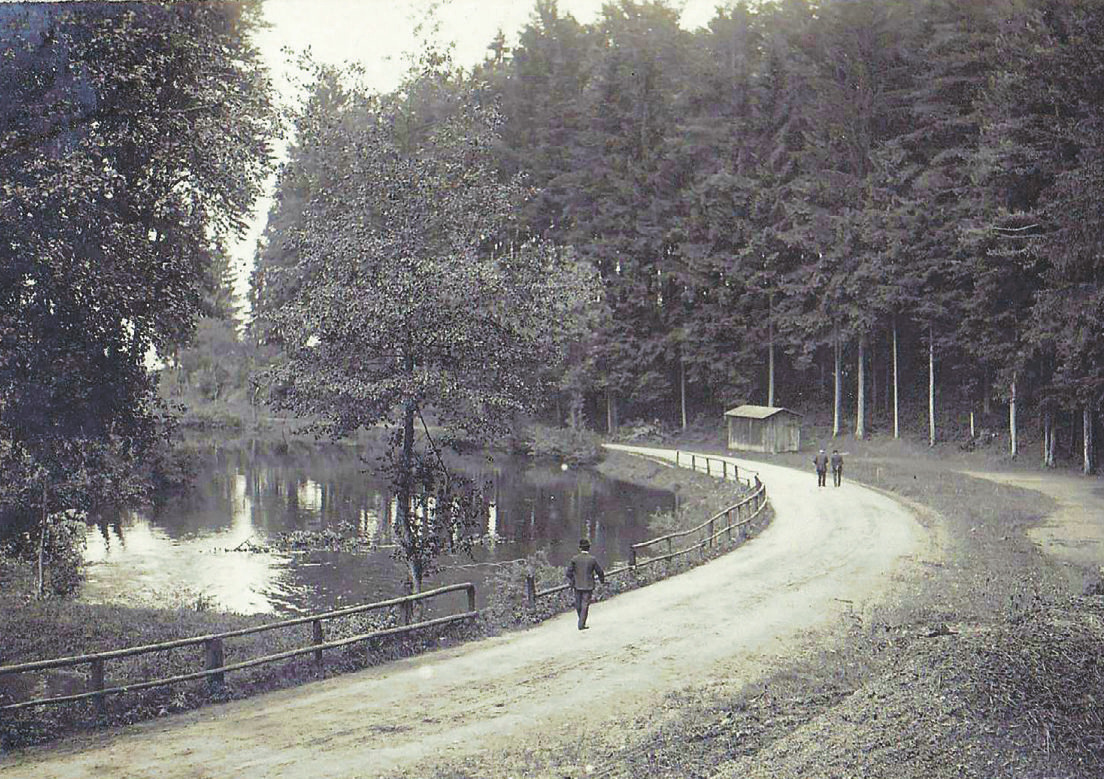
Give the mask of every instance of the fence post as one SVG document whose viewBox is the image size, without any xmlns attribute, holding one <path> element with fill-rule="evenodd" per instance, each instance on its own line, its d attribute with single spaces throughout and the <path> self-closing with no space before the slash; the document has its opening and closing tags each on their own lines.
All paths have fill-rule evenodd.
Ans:
<svg viewBox="0 0 1104 779">
<path fill-rule="evenodd" d="M 679 450 L 675 450 L 675 464 L 677 468 L 679 465 Z"/>
<path fill-rule="evenodd" d="M 206 670 L 214 670 L 222 668 L 224 664 L 224 650 L 221 638 L 215 637 L 205 641 Z M 224 686 L 224 673 L 216 673 L 208 676 L 208 689 L 211 694 L 218 693 Z"/>
<path fill-rule="evenodd" d="M 732 538 L 732 511 L 730 508 L 726 513 L 726 531 L 727 541 L 731 544 Z"/>
<path fill-rule="evenodd" d="M 92 691 L 102 691 L 105 686 L 105 661 L 101 658 L 97 658 L 91 661 L 91 667 L 90 686 Z M 93 699 L 97 716 L 102 718 L 105 714 L 105 697 L 101 694 L 95 696 Z"/>
<path fill-rule="evenodd" d="M 410 625 L 413 620 L 413 612 L 414 608 L 413 601 L 408 598 L 408 599 L 403 600 L 400 606 L 402 625 Z"/>
<path fill-rule="evenodd" d="M 629 568 L 635 569 L 637 565 L 637 555 L 635 545 L 629 547 Z"/>
<path fill-rule="evenodd" d="M 727 465 L 728 465 L 727 461 L 722 459 L 722 480 L 727 480 Z"/>
<path fill-rule="evenodd" d="M 667 550 L 668 554 L 673 554 L 673 540 L 670 536 L 665 540 L 667 540 Z"/>
<path fill-rule="evenodd" d="M 324 636 L 322 622 L 319 618 L 312 621 L 312 633 L 313 643 L 319 647 L 315 650 L 314 655 L 315 662 L 319 671 L 323 671 L 323 652 L 321 645 L 324 641 Z"/>
<path fill-rule="evenodd" d="M 711 476 L 711 458 L 707 457 L 706 458 L 706 474 Z"/>
<path fill-rule="evenodd" d="M 467 594 L 468 611 L 473 612 L 477 610 L 476 605 L 476 591 L 474 583 L 469 583 L 466 588 Z"/>
<path fill-rule="evenodd" d="M 708 545 L 711 549 L 714 544 L 714 539 L 715 521 L 712 519 L 710 519 L 708 525 Z"/>
</svg>

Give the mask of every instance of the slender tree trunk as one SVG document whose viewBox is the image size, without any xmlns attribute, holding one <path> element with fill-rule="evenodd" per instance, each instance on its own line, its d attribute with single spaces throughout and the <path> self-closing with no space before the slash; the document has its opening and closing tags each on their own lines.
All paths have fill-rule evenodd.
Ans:
<svg viewBox="0 0 1104 779">
<path fill-rule="evenodd" d="M 421 565 L 417 562 L 419 555 L 417 531 L 415 526 L 416 518 L 412 508 L 413 496 L 412 474 L 413 464 L 414 428 L 416 409 L 413 401 L 408 401 L 404 404 L 403 415 L 403 428 L 400 467 L 397 488 L 397 520 L 406 553 L 411 589 L 414 593 L 420 592 L 422 587 L 422 574 Z"/>
<path fill-rule="evenodd" d="M 607 432 L 611 435 L 615 434 L 617 427 L 617 421 L 614 395 L 612 390 L 607 389 L 606 397 L 607 403 Z"/>
<path fill-rule="evenodd" d="M 842 408 L 841 350 L 839 337 L 838 326 L 834 329 L 834 403 L 833 426 L 833 437 L 838 437 L 840 433 L 840 423 Z"/>
<path fill-rule="evenodd" d="M 892 351 L 892 365 L 893 377 L 892 381 L 893 393 L 893 434 L 895 439 L 899 439 L 900 435 L 899 430 L 899 385 L 898 362 L 898 336 L 896 320 L 894 317 L 893 326 Z"/>
<path fill-rule="evenodd" d="M 1050 424 L 1051 430 L 1049 438 L 1049 442 L 1048 461 L 1049 467 L 1056 467 L 1056 457 L 1058 433 L 1058 417 L 1057 412 L 1051 414 Z"/>
<path fill-rule="evenodd" d="M 871 388 L 870 398 L 871 402 L 870 418 L 872 422 L 876 422 L 878 415 L 878 410 L 879 392 L 877 362 L 878 347 L 877 329 L 874 333 L 873 342 L 870 349 L 870 366 Z"/>
<path fill-rule="evenodd" d="M 42 488 L 42 508 L 41 523 L 38 546 L 36 580 L 37 597 L 42 600 L 45 596 L 44 570 L 45 562 L 45 541 L 47 532 L 48 518 L 47 487 L 45 479 Z"/>
<path fill-rule="evenodd" d="M 1083 473 L 1087 475 L 1092 473 L 1094 468 L 1093 414 L 1090 405 L 1085 405 L 1082 410 L 1083 426 Z"/>
<path fill-rule="evenodd" d="M 983 419 L 987 419 L 991 413 L 991 400 L 990 383 L 988 369 L 986 369 L 984 375 L 982 391 L 982 399 L 983 407 L 982 411 L 983 415 Z"/>
<path fill-rule="evenodd" d="M 681 416 L 681 426 L 684 431 L 688 426 L 687 417 L 686 386 L 686 370 L 685 361 L 680 355 L 680 394 Z"/>
<path fill-rule="evenodd" d="M 934 447 L 936 440 L 935 411 L 935 392 L 934 369 L 934 349 L 933 328 L 929 324 L 929 387 L 928 400 L 929 422 L 929 446 Z"/>
<path fill-rule="evenodd" d="M 856 422 L 855 437 L 862 440 L 865 436 L 865 386 L 866 382 L 865 363 L 865 355 L 866 337 L 864 333 L 859 336 L 858 349 L 857 396 Z"/>
<path fill-rule="evenodd" d="M 976 439 L 975 418 L 975 413 L 972 408 L 969 413 L 970 436 L 971 440 Z"/>
<path fill-rule="evenodd" d="M 775 406 L 775 349 L 773 335 L 773 292 L 768 297 L 768 305 L 769 309 L 768 316 L 768 396 L 767 405 L 771 407 Z"/>
<path fill-rule="evenodd" d="M 1012 459 L 1016 459 L 1018 453 L 1016 406 L 1017 374 L 1013 373 L 1010 389 L 1009 412 L 1010 448 L 1010 455 Z"/>
</svg>

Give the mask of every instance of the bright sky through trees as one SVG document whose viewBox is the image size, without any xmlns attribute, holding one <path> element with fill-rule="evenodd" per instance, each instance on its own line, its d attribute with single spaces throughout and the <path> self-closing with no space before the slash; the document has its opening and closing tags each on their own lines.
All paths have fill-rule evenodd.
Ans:
<svg viewBox="0 0 1104 779">
<path fill-rule="evenodd" d="M 286 101 L 295 93 L 289 79 L 294 73 L 283 50 L 286 46 L 297 52 L 310 48 L 315 59 L 332 65 L 355 60 L 365 67 L 365 82 L 383 93 L 397 87 L 407 65 L 404 56 L 416 46 L 415 26 L 422 21 L 431 5 L 431 0 L 265 0 L 265 16 L 271 25 L 255 39 L 272 72 L 274 84 Z M 487 54 L 487 46 L 501 28 L 510 46 L 532 14 L 536 0 L 443 0 L 437 10 L 442 40 L 454 42 L 456 62 L 468 68 L 480 62 Z M 255 218 L 248 235 L 232 249 L 240 300 L 245 300 L 255 247 L 266 220 L 271 198 L 265 197 L 258 202 Z M 682 4 L 682 26 L 691 30 L 705 25 L 724 0 L 685 0 Z M 586 23 L 596 19 L 605 0 L 559 0 L 560 11 Z"/>
</svg>

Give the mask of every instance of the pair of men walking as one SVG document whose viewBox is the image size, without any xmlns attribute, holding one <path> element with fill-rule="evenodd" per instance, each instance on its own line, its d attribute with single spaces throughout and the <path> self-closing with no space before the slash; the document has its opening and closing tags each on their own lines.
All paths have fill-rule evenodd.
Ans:
<svg viewBox="0 0 1104 779">
<path fill-rule="evenodd" d="M 842 485 L 843 455 L 837 450 L 833 450 L 832 454 L 830 458 L 826 454 L 824 449 L 820 449 L 818 453 L 814 458 L 814 463 L 818 478 L 818 487 L 822 487 L 826 486 L 826 480 L 827 470 L 830 464 L 832 469 L 834 486 L 838 487 Z"/>
<path fill-rule="evenodd" d="M 565 572 L 566 577 L 574 592 L 574 600 L 578 621 L 578 629 L 583 630 L 587 629 L 586 623 L 590 604 L 596 584 L 596 580 L 604 584 L 605 580 L 605 573 L 598 561 L 590 552 L 590 541 L 584 538 L 579 541 L 579 552 L 568 562 Z"/>
</svg>

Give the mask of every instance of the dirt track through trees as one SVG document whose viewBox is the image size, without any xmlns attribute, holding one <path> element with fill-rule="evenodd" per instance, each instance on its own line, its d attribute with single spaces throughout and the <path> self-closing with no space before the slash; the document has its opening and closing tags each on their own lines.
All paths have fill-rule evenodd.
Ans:
<svg viewBox="0 0 1104 779">
<path fill-rule="evenodd" d="M 808 631 L 830 625 L 846 613 L 880 598 L 895 575 L 911 561 L 935 555 L 930 539 L 909 511 L 882 494 L 845 482 L 841 488 L 817 488 L 814 473 L 737 460 L 742 468 L 760 472 L 776 514 L 769 528 L 746 545 L 689 572 L 592 606 L 589 631 L 577 631 L 573 613 L 561 615 L 533 628 L 298 687 L 88 737 L 75 744 L 30 750 L 0 759 L 0 778 L 199 777 L 378 777 L 451 762 L 467 755 L 529 743 L 546 745 L 600 727 L 615 737 L 618 724 L 649 710 L 665 693 L 721 675 L 752 680 L 785 660 L 790 646 Z"/>
</svg>

